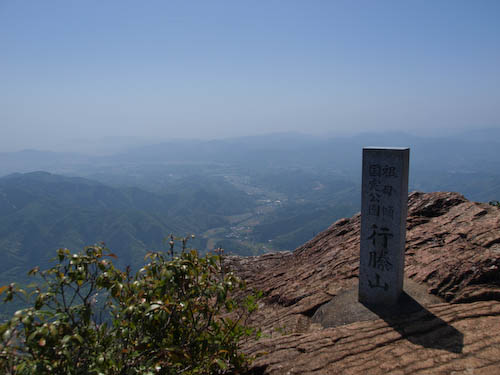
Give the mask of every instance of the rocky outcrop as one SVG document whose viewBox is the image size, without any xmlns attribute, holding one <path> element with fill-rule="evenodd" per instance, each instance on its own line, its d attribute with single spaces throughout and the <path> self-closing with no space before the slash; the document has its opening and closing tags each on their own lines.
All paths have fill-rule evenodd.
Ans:
<svg viewBox="0 0 500 375">
<path fill-rule="evenodd" d="M 255 373 L 269 374 L 392 373 L 396 374 L 433 373 L 500 373 L 500 251 L 500 208 L 486 204 L 470 202 L 458 193 L 415 193 L 409 195 L 405 268 L 406 286 L 415 285 L 408 297 L 416 308 L 396 314 L 364 311 L 362 307 L 344 310 L 345 317 L 340 316 L 333 325 L 317 324 L 325 321 L 318 318 L 333 303 L 334 308 L 342 314 L 342 304 L 350 306 L 358 302 L 351 295 L 357 284 L 359 257 L 360 216 L 339 220 L 323 232 L 293 252 L 285 252 L 247 258 L 229 257 L 228 262 L 247 282 L 250 287 L 262 290 L 265 297 L 252 323 L 262 328 L 263 338 L 257 342 L 246 344 L 245 349 L 248 353 L 260 355 L 254 366 Z M 435 297 L 420 299 L 422 292 Z M 418 288 L 421 294 L 414 298 L 412 292 Z"/>
</svg>

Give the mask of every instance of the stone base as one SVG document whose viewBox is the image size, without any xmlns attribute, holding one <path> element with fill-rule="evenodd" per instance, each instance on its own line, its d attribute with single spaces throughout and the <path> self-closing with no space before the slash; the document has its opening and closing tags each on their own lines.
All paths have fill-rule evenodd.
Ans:
<svg viewBox="0 0 500 375">
<path fill-rule="evenodd" d="M 388 306 L 384 305 L 367 305 L 363 304 L 358 301 L 358 286 L 356 285 L 352 288 L 343 292 L 335 297 L 329 302 L 321 306 L 315 313 L 312 318 L 312 322 L 320 325 L 325 328 L 338 326 L 360 321 L 392 318 L 401 315 L 413 313 L 421 310 L 425 310 L 425 306 L 445 302 L 444 300 L 434 295 L 429 294 L 426 287 L 406 278 L 404 282 L 403 292 L 397 304 Z"/>
</svg>

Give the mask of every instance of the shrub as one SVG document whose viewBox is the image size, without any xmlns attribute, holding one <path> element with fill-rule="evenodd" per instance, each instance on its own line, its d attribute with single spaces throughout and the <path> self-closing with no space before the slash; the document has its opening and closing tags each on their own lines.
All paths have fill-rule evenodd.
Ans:
<svg viewBox="0 0 500 375">
<path fill-rule="evenodd" d="M 75 255 L 66 249 L 58 250 L 55 266 L 45 271 L 34 269 L 29 273 L 41 277 L 41 283 L 28 292 L 11 285 L 0 288 L 0 293 L 5 293 L 5 302 L 17 297 L 25 299 L 29 307 L 16 312 L 12 318 L 0 326 L 0 372 L 7 374 L 236 374 L 246 372 L 248 358 L 239 351 L 242 340 L 258 333 L 245 325 L 248 315 L 256 309 L 257 293 L 234 293 L 239 289 L 245 290 L 244 282 L 223 267 L 221 254 L 209 254 L 202 257 L 194 250 L 187 250 L 183 238 L 183 251 L 178 256 L 173 253 L 174 242 L 172 237 L 170 255 L 157 252 L 148 254 L 148 263 L 134 275 L 128 267 L 124 272 L 114 267 L 112 260 L 116 256 L 103 246 L 92 246 Z M 235 294 L 248 296 L 236 299 Z"/>
</svg>

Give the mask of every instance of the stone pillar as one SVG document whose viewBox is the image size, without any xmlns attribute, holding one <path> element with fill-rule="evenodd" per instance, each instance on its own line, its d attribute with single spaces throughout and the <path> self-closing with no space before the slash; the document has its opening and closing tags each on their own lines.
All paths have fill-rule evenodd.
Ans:
<svg viewBox="0 0 500 375">
<path fill-rule="evenodd" d="M 404 257 L 406 234 L 409 157 L 409 148 L 370 148 L 363 148 L 362 177 L 361 234 L 360 243 L 359 289 L 358 298 L 361 303 L 376 305 L 381 304 L 389 305 L 396 304 L 403 288 L 404 268 Z"/>
</svg>

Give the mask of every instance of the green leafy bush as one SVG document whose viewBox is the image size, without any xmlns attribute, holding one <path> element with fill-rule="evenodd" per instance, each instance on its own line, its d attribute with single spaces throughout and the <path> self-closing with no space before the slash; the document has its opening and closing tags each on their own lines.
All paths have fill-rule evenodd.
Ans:
<svg viewBox="0 0 500 375">
<path fill-rule="evenodd" d="M 56 264 L 45 272 L 34 268 L 30 273 L 42 278 L 40 285 L 34 285 L 30 293 L 11 284 L 0 288 L 6 302 L 16 297 L 25 299 L 30 307 L 17 311 L 11 319 L 0 326 L 0 372 L 6 374 L 236 374 L 246 372 L 248 358 L 239 350 L 242 340 L 259 333 L 245 326 L 246 318 L 256 309 L 257 293 L 235 293 L 246 287 L 241 280 L 223 266 L 221 254 L 209 254 L 202 257 L 194 250 L 187 250 L 183 238 L 183 251 L 178 256 L 174 254 L 174 240 L 172 236 L 170 254 L 156 252 L 148 254 L 148 263 L 135 274 L 115 268 L 111 260 L 116 256 L 103 246 L 92 246 L 75 255 L 66 249 L 58 249 Z"/>
</svg>

